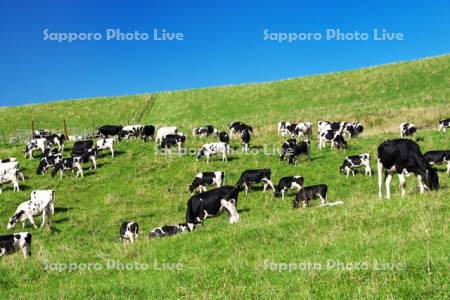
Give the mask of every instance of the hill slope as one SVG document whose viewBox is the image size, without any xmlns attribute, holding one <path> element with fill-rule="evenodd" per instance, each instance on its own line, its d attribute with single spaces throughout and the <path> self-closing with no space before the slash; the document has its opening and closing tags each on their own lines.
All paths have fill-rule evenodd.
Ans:
<svg viewBox="0 0 450 300">
<path fill-rule="evenodd" d="M 37 159 L 29 161 L 22 158 L 23 145 L 1 145 L 0 157 L 18 156 L 26 178 L 20 193 L 13 193 L 9 185 L 0 196 L 0 234 L 8 234 L 5 224 L 19 203 L 26 200 L 32 189 L 56 189 L 56 211 L 52 229 L 37 230 L 27 227 L 33 234 L 33 257 L 25 262 L 19 254 L 0 259 L 0 298 L 26 297 L 65 298 L 296 298 L 444 298 L 448 296 L 448 223 L 449 175 L 439 171 L 442 188 L 437 192 L 419 196 L 414 177 L 407 179 L 408 196 L 401 200 L 394 180 L 392 201 L 376 197 L 376 178 L 362 175 L 347 179 L 337 170 L 345 156 L 365 152 L 375 157 L 377 145 L 385 139 L 396 137 L 398 124 L 406 120 L 416 123 L 420 129 L 416 138 L 423 151 L 450 148 L 449 135 L 435 131 L 437 118 L 450 116 L 449 96 L 450 60 L 449 55 L 436 58 L 326 75 L 262 84 L 225 87 L 124 97 L 62 102 L 0 109 L 0 129 L 8 134 L 18 128 L 30 128 L 30 117 L 36 121 L 37 127 L 61 130 L 62 118 L 66 118 L 71 130 L 91 129 L 92 124 L 136 122 L 160 125 L 178 125 L 185 132 L 210 122 L 222 129 L 231 121 L 242 120 L 255 126 L 255 134 L 252 139 L 252 153 L 232 156 L 228 163 L 196 161 L 190 154 L 182 157 L 158 155 L 153 143 L 136 140 L 123 141 L 117 145 L 117 157 L 101 157 L 98 170 L 89 170 L 85 165 L 85 177 L 76 179 L 71 175 L 61 181 L 48 175 L 36 176 Z M 198 171 L 225 170 L 227 184 L 235 184 L 243 169 L 270 167 L 274 181 L 286 175 L 304 175 L 306 185 L 325 183 L 329 185 L 329 201 L 344 200 L 344 206 L 321 208 L 291 209 L 292 191 L 284 202 L 256 187 L 252 193 L 239 195 L 240 223 L 229 226 L 227 216 L 207 220 L 204 226 L 191 233 L 154 241 L 146 240 L 149 229 L 162 225 L 183 222 L 190 183 Z M 302 157 L 296 167 L 280 162 L 275 152 L 284 139 L 276 136 L 275 123 L 286 119 L 316 121 L 320 119 L 363 120 L 367 132 L 349 142 L 349 149 L 344 151 L 326 149 L 319 151 L 313 138 L 311 162 Z M 119 223 L 127 219 L 137 220 L 141 227 L 140 241 L 125 247 L 118 242 Z M 197 150 L 206 140 L 189 137 L 185 148 Z M 232 147 L 240 147 L 239 140 L 232 140 Z M 290 264 L 291 271 L 282 269 Z M 78 268 L 70 271 L 64 267 Z"/>
</svg>

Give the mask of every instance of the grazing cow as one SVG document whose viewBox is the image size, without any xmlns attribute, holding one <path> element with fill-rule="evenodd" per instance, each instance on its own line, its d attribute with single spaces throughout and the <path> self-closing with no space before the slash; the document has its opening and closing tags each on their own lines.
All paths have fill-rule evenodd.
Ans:
<svg viewBox="0 0 450 300">
<path fill-rule="evenodd" d="M 323 205 L 327 203 L 327 189 L 328 189 L 327 185 L 323 184 L 318 184 L 320 185 L 316 185 L 304 187 L 297 193 L 292 205 L 293 208 L 297 208 L 301 205 L 305 208 L 309 205 L 309 201 L 315 199 L 319 198 L 321 201 L 321 205 Z"/>
<path fill-rule="evenodd" d="M 152 239 L 164 237 L 171 236 L 189 231 L 190 231 L 188 226 L 185 222 L 177 225 L 166 225 L 162 226 L 152 229 L 149 233 L 149 239 Z"/>
<path fill-rule="evenodd" d="M 429 151 L 424 154 L 424 158 L 430 165 L 439 164 L 447 162 L 447 173 L 450 173 L 450 150 L 446 150 L 442 151 Z"/>
<path fill-rule="evenodd" d="M 51 149 L 46 149 L 46 151 L 43 158 L 41 158 L 40 162 L 37 169 L 36 170 L 36 174 L 39 175 L 45 173 L 49 168 L 54 167 L 58 159 L 62 159 L 62 154 L 61 154 L 56 151 L 56 152 Z"/>
<path fill-rule="evenodd" d="M 178 149 L 178 154 L 181 154 L 183 144 L 185 143 L 186 137 L 183 133 L 179 133 L 175 134 L 169 134 L 164 136 L 161 142 L 160 148 L 166 150 L 169 155 L 170 151 L 170 147 L 177 145 Z"/>
<path fill-rule="evenodd" d="M 206 186 L 210 185 L 215 184 L 217 188 L 223 186 L 224 182 L 224 172 L 222 171 L 217 171 L 215 172 L 201 172 L 197 174 L 192 183 L 189 187 L 189 192 L 194 193 L 197 189 L 199 192 L 206 191 Z"/>
<path fill-rule="evenodd" d="M 414 136 L 413 135 L 417 130 L 416 126 L 414 124 L 410 123 L 403 123 L 401 124 L 400 125 L 400 137 L 402 138 L 410 136 Z"/>
<path fill-rule="evenodd" d="M 210 158 L 213 155 L 222 154 L 222 161 L 227 161 L 227 155 L 229 151 L 229 145 L 223 142 L 219 142 L 215 143 L 209 143 L 204 145 L 198 153 L 196 157 L 197 162 L 202 156 L 205 156 L 207 161 L 208 163 Z"/>
<path fill-rule="evenodd" d="M 236 134 L 242 134 L 240 133 L 244 130 L 248 130 L 251 133 L 253 133 L 253 128 L 250 126 L 244 123 L 240 122 L 234 122 L 229 125 L 230 132 L 229 135 L 232 136 Z"/>
<path fill-rule="evenodd" d="M 365 174 L 371 176 L 372 176 L 371 172 L 370 161 L 370 154 L 366 153 L 364 154 L 349 156 L 347 156 L 344 160 L 342 165 L 340 167 L 340 172 L 346 172 L 346 173 L 347 179 L 351 170 L 353 176 L 355 176 L 355 174 L 354 169 L 362 167 L 366 168 L 365 169 Z"/>
<path fill-rule="evenodd" d="M 386 197 L 390 199 L 390 186 L 393 175 L 397 173 L 399 178 L 401 189 L 401 194 L 403 198 L 405 194 L 406 177 L 405 177 L 408 173 L 412 173 L 417 176 L 421 195 L 426 190 L 435 190 L 439 189 L 439 179 L 436 170 L 432 168 L 430 164 L 425 160 L 418 145 L 414 141 L 407 139 L 395 139 L 393 140 L 388 140 L 380 144 L 378 148 L 378 158 L 377 162 L 378 178 L 378 183 L 379 197 L 382 197 L 383 170 L 385 171 Z"/>
<path fill-rule="evenodd" d="M 229 224 L 237 223 L 239 219 L 239 215 L 237 211 L 238 191 L 234 186 L 222 186 L 222 187 L 213 189 L 208 191 L 197 194 L 191 197 L 187 203 L 186 222 L 190 232 L 197 226 L 201 225 L 206 218 L 220 215 L 226 209 L 230 215 Z"/>
<path fill-rule="evenodd" d="M 24 258 L 28 258 L 31 254 L 31 247 L 32 237 L 31 233 L 27 232 L 21 232 L 13 234 L 0 236 L 0 257 L 2 256 L 9 255 L 21 250 L 24 256 Z"/>
<path fill-rule="evenodd" d="M 176 127 L 162 127 L 157 130 L 157 131 L 155 139 L 155 143 L 159 143 L 161 142 L 163 137 L 170 134 L 177 134 L 178 132 L 178 128 Z"/>
<path fill-rule="evenodd" d="M 236 185 L 236 187 L 240 189 L 245 188 L 246 195 L 250 189 L 252 184 L 254 183 L 258 183 L 263 182 L 264 185 L 263 190 L 264 193 L 269 185 L 271 189 L 272 189 L 275 194 L 275 188 L 271 180 L 271 170 L 269 169 L 256 169 L 254 170 L 245 170 L 241 175 Z"/>
<path fill-rule="evenodd" d="M 312 123 L 308 122 L 300 122 L 295 126 L 294 131 L 295 135 L 300 136 L 306 136 L 309 138 L 311 138 L 312 132 Z"/>
<path fill-rule="evenodd" d="M 241 132 L 241 136 L 242 144 L 244 148 L 244 151 L 248 151 L 249 144 L 251 137 L 250 132 L 246 129 Z"/>
<path fill-rule="evenodd" d="M 350 125 L 352 129 L 353 132 L 352 133 L 349 137 L 355 137 L 362 133 L 364 130 L 364 129 L 363 125 L 359 122 L 351 122 Z"/>
<path fill-rule="evenodd" d="M 93 141 L 91 140 L 86 140 L 84 141 L 79 141 L 75 142 L 75 143 L 72 150 L 72 154 L 73 162 L 83 163 L 84 162 L 90 161 L 91 163 L 91 170 L 92 168 L 96 169 L 96 163 L 97 149 L 93 148 Z M 69 160 L 67 160 L 68 165 L 67 165 L 70 170 L 72 163 L 70 160 Z M 75 169 L 76 168 L 78 167 L 74 165 Z"/>
<path fill-rule="evenodd" d="M 278 135 L 284 136 L 289 134 L 289 132 L 288 128 L 292 127 L 291 126 L 291 123 L 287 121 L 279 121 L 277 125 L 277 129 Z"/>
<path fill-rule="evenodd" d="M 41 150 L 42 153 L 44 153 L 46 148 L 48 148 L 48 142 L 46 138 L 36 138 L 38 139 L 34 139 L 28 140 L 25 142 L 26 146 L 24 153 L 24 155 L 26 159 L 28 155 L 30 160 L 31 159 L 33 158 L 33 152 L 39 150 Z"/>
<path fill-rule="evenodd" d="M 51 174 L 53 178 L 59 171 L 60 173 L 60 179 L 64 178 L 63 177 L 63 173 L 68 170 L 75 171 L 76 171 L 76 177 L 80 176 L 83 177 L 83 170 L 79 161 L 77 158 L 56 158 L 55 162 L 54 167 Z"/>
<path fill-rule="evenodd" d="M 51 131 L 48 129 L 37 129 L 32 132 L 32 139 L 45 138 L 51 135 Z"/>
<path fill-rule="evenodd" d="M 297 162 L 298 157 L 302 154 L 306 154 L 309 160 L 310 158 L 310 140 L 306 140 L 299 143 L 297 143 L 293 144 L 285 150 L 284 155 L 288 160 L 289 164 L 296 164 Z"/>
<path fill-rule="evenodd" d="M 210 124 L 204 127 L 200 128 L 194 128 L 193 131 L 193 136 L 200 137 L 204 137 L 208 136 L 217 135 L 217 129 L 214 128 L 212 124 L 211 126 Z"/>
<path fill-rule="evenodd" d="M 339 149 L 343 149 L 347 148 L 347 144 L 343 137 L 341 133 L 333 131 L 334 130 L 329 130 L 325 131 L 321 131 L 319 134 L 319 141 L 318 146 L 319 150 L 324 148 L 326 143 L 329 142 L 331 143 L 331 148 L 335 147 Z"/>
<path fill-rule="evenodd" d="M 42 215 L 42 219 L 41 228 L 45 225 L 47 216 L 49 225 L 51 223 L 51 219 L 54 213 L 55 197 L 55 190 L 35 190 L 31 192 L 29 201 L 23 202 L 18 206 L 16 210 L 14 215 L 10 218 L 7 225 L 7 229 L 11 229 L 15 226 L 17 222 L 21 221 L 24 229 L 27 219 L 36 228 L 38 228 L 35 223 L 33 217 L 36 216 Z"/>
<path fill-rule="evenodd" d="M 287 190 L 292 189 L 297 189 L 298 192 L 303 186 L 304 182 L 304 178 L 300 176 L 287 176 L 281 178 L 278 184 L 275 188 L 276 192 L 274 193 L 279 196 L 280 192 L 282 196 L 282 200 L 284 200 L 285 194 Z"/>
<path fill-rule="evenodd" d="M 72 157 L 79 156 L 83 154 L 93 147 L 93 143 L 94 144 L 92 140 L 85 140 L 83 141 L 78 141 L 74 143 L 72 151 Z"/>
<path fill-rule="evenodd" d="M 147 142 L 149 138 L 153 140 L 155 135 L 155 126 L 151 125 L 145 125 L 142 129 L 142 131 L 141 136 L 144 141 Z"/>
<path fill-rule="evenodd" d="M 125 125 L 119 133 L 119 137 L 129 139 L 130 137 L 134 137 L 136 138 L 140 136 L 142 131 L 143 126 L 141 125 L 136 124 L 134 125 Z"/>
<path fill-rule="evenodd" d="M 96 141 L 96 149 L 99 153 L 102 150 L 109 149 L 111 153 L 111 157 L 114 158 L 114 144 L 115 146 L 114 138 L 104 138 Z"/>
<path fill-rule="evenodd" d="M 97 128 L 98 132 L 102 137 L 106 138 L 119 135 L 119 134 L 123 128 L 122 126 L 118 125 L 104 125 Z"/>
<path fill-rule="evenodd" d="M 319 132 L 331 130 L 335 132 L 338 131 L 338 132 L 342 132 L 347 122 L 333 121 L 319 121 L 318 124 L 318 130 Z"/>
<path fill-rule="evenodd" d="M 63 150 L 64 152 L 64 144 L 65 138 L 66 138 L 64 134 L 56 135 L 58 134 L 51 134 L 51 135 L 44 137 L 48 140 L 47 141 L 48 146 L 52 146 L 55 145 L 58 147 L 58 151 L 62 152 Z"/>
<path fill-rule="evenodd" d="M 297 143 L 296 139 L 294 138 L 290 138 L 282 144 L 280 151 L 280 161 L 284 160 L 286 157 L 288 153 L 289 149 L 294 148 Z"/>
<path fill-rule="evenodd" d="M 450 118 L 446 119 L 443 119 L 439 120 L 438 130 L 441 131 L 446 132 L 446 129 L 449 128 L 450 128 Z"/>
<path fill-rule="evenodd" d="M 132 221 L 126 221 L 121 224 L 119 233 L 121 242 L 125 244 L 134 243 L 138 238 L 139 231 L 139 227 L 137 223 Z"/>
<path fill-rule="evenodd" d="M 223 131 L 218 134 L 219 136 L 219 141 L 224 143 L 229 144 L 230 138 L 228 134 L 225 132 Z"/>
</svg>

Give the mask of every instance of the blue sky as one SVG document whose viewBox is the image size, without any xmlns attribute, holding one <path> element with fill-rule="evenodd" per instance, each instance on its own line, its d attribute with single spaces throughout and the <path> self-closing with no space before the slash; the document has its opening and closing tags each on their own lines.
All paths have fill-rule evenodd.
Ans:
<svg viewBox="0 0 450 300">
<path fill-rule="evenodd" d="M 0 106 L 27 104 L 66 99 L 132 94 L 274 80 L 342 70 L 450 53 L 450 1 L 379 1 L 372 3 L 361 1 L 232 1 L 94 1 L 14 1 L 0 0 Z M 263 30 L 267 29 L 271 32 L 317 32 L 324 34 L 325 30 L 339 28 L 344 32 L 369 32 L 371 37 L 366 41 L 344 41 L 326 40 L 312 41 L 280 42 L 263 40 Z M 103 36 L 101 41 L 75 41 L 71 43 L 44 40 L 44 28 L 52 32 L 100 32 Z M 109 28 L 117 28 L 124 32 L 136 31 L 150 33 L 150 39 L 146 41 L 106 41 L 105 32 Z M 372 29 L 385 29 L 390 32 L 402 32 L 405 36 L 404 41 L 373 41 Z M 152 34 L 155 29 L 184 33 L 184 41 L 152 41 Z"/>
</svg>

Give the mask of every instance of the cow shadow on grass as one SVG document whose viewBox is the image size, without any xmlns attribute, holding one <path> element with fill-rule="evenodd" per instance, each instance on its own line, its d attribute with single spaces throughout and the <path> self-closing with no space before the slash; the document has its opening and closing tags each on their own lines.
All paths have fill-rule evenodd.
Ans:
<svg viewBox="0 0 450 300">
<path fill-rule="evenodd" d="M 250 208 L 249 208 L 245 207 L 247 208 L 242 208 L 237 210 L 237 212 L 241 214 L 242 213 L 246 213 L 250 211 Z"/>
<path fill-rule="evenodd" d="M 54 211 L 56 212 L 54 213 L 60 213 L 67 212 L 73 209 L 72 207 L 55 207 Z"/>
</svg>

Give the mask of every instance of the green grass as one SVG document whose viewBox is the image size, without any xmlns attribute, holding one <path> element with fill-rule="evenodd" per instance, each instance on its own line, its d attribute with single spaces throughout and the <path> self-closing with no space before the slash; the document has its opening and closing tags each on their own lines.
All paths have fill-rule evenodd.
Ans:
<svg viewBox="0 0 450 300">
<path fill-rule="evenodd" d="M 196 161 L 190 156 L 168 157 L 155 154 L 153 143 L 136 140 L 125 141 L 117 145 L 118 155 L 113 160 L 108 156 L 98 159 L 98 170 L 85 170 L 85 177 L 60 179 L 35 175 L 38 159 L 30 161 L 22 158 L 23 146 L 3 145 L 0 149 L 0 157 L 19 157 L 26 179 L 20 193 L 13 193 L 9 185 L 0 196 L 0 234 L 7 234 L 6 222 L 20 202 L 25 201 L 32 189 L 56 189 L 56 210 L 52 231 L 26 227 L 33 235 L 33 257 L 26 261 L 18 254 L 0 259 L 0 298 L 160 298 L 187 298 L 240 299 L 245 298 L 306 299 L 315 298 L 448 299 L 449 284 L 448 229 L 449 174 L 439 172 L 442 189 L 419 196 L 415 177 L 407 178 L 407 197 L 400 199 L 397 178 L 393 182 L 393 199 L 378 199 L 376 178 L 362 175 L 347 179 L 337 170 L 345 156 L 365 152 L 376 156 L 376 148 L 384 139 L 398 136 L 397 127 L 403 121 L 412 121 L 420 128 L 416 138 L 423 151 L 450 148 L 449 135 L 436 131 L 437 119 L 450 115 L 449 95 L 450 55 L 436 58 L 352 71 L 263 84 L 224 87 L 123 97 L 60 102 L 22 107 L 0 108 L 0 129 L 8 134 L 18 128 L 29 128 L 31 118 L 41 127 L 60 130 L 64 115 L 72 128 L 91 128 L 92 124 L 136 122 L 160 125 L 176 125 L 189 134 L 192 128 L 211 122 L 222 130 L 230 121 L 243 120 L 255 126 L 252 146 L 278 147 L 284 139 L 276 136 L 276 122 L 287 119 L 316 121 L 322 119 L 363 120 L 367 132 L 349 142 L 349 149 L 344 151 L 326 149 L 319 151 L 313 138 L 311 162 L 302 157 L 297 167 L 280 163 L 276 155 L 252 154 L 235 156 L 228 163 Z M 303 175 L 307 184 L 328 183 L 330 201 L 343 200 L 345 205 L 325 208 L 291 209 L 292 193 L 283 201 L 257 189 L 248 195 L 241 193 L 238 204 L 241 220 L 232 226 L 225 215 L 206 221 L 204 226 L 192 233 L 149 242 L 146 237 L 149 230 L 160 225 L 183 222 L 188 194 L 187 188 L 197 171 L 225 170 L 227 184 L 235 184 L 243 169 L 270 167 L 274 181 L 286 175 Z M 118 242 L 118 226 L 125 219 L 135 219 L 141 226 L 140 241 L 125 247 Z M 53 263 L 98 263 L 103 270 L 61 272 L 43 269 L 46 261 Z M 322 270 L 273 271 L 264 269 L 265 262 L 321 264 Z M 107 260 L 147 263 L 150 270 L 106 270 Z M 329 260 L 345 263 L 369 263 L 368 270 L 339 270 L 325 268 Z M 154 270 L 154 260 L 160 263 L 182 263 L 183 270 Z M 374 270 L 374 262 L 402 264 L 403 270 Z M 206 141 L 189 137 L 185 147 L 197 148 Z M 233 140 L 232 145 L 238 148 L 239 140 Z"/>
</svg>

